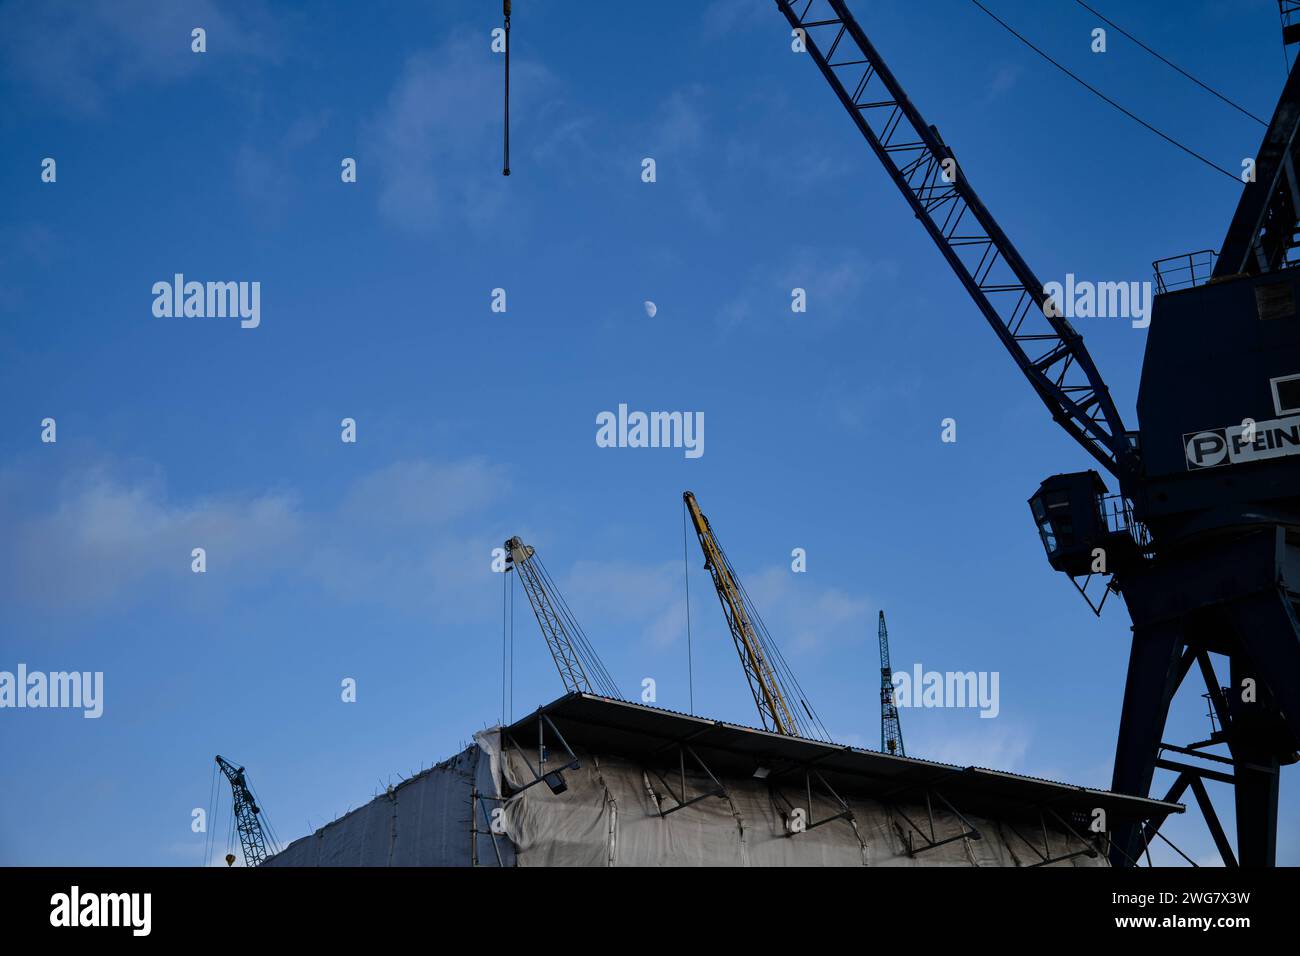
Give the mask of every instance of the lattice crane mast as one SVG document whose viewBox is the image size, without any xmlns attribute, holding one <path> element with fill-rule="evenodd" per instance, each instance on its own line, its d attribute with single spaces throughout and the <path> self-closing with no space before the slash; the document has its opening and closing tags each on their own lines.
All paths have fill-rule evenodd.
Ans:
<svg viewBox="0 0 1300 956">
<path fill-rule="evenodd" d="M 818 730 L 820 723 L 806 702 L 803 694 L 739 580 L 692 492 L 686 491 L 683 498 L 705 559 L 705 567 L 710 573 L 740 661 L 764 728 L 784 735 L 810 737 L 824 736 L 824 729 Z M 803 706 L 803 715 L 796 708 L 796 704 Z"/>
<path fill-rule="evenodd" d="M 551 655 L 567 691 L 593 694 L 613 698 L 621 698 L 620 691 L 598 656 L 534 549 L 516 536 L 505 543 L 507 571 L 517 572 Z"/>
<path fill-rule="evenodd" d="M 268 839 L 261 820 L 261 812 L 248 785 L 244 768 L 235 766 L 218 754 L 215 759 L 218 766 L 232 787 L 233 815 L 246 866 L 251 867 L 262 865 L 268 855 Z M 233 865 L 234 854 L 226 854 L 227 865 Z"/>
<path fill-rule="evenodd" d="M 885 614 L 882 609 L 879 613 L 878 631 L 881 671 L 881 751 L 892 755 L 905 756 L 900 718 L 895 702 Z"/>
</svg>

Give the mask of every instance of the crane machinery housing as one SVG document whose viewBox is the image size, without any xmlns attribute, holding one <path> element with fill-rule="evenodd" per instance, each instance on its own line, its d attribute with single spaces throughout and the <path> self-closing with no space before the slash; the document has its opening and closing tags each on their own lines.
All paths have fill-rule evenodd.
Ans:
<svg viewBox="0 0 1300 956">
<path fill-rule="evenodd" d="M 1051 567 L 1068 575 L 1085 596 L 1092 576 L 1106 581 L 1104 593 L 1120 593 L 1132 617 L 1132 640 L 1111 788 L 1146 797 L 1158 767 L 1178 774 L 1166 800 L 1175 800 L 1191 787 L 1225 865 L 1272 866 L 1276 858 L 1279 768 L 1300 759 L 1300 325 L 1295 305 L 1300 289 L 1291 251 L 1297 246 L 1297 128 L 1300 123 L 1300 59 L 1293 65 L 1256 158 L 1256 177 L 1246 184 L 1208 281 L 1197 277 L 1194 255 L 1156 262 L 1156 289 L 1137 401 L 1138 431 L 1129 431 L 1080 336 L 977 195 L 951 148 L 915 107 L 843 0 L 775 0 L 811 58 L 1013 360 L 1058 424 L 1119 484 L 1113 496 L 1096 470 L 1054 475 L 1028 501 Z M 1194 665 L 1206 683 L 1219 726 L 1206 739 L 1183 746 L 1162 740 L 1172 697 Z M 1111 863 L 1133 866 L 1161 824 L 1117 826 L 1112 839 Z M 1232 786 L 1236 821 L 1235 853 L 1207 795 L 1205 780 Z M 1228 685 L 1217 676 L 1210 653 L 1227 658 Z M 1300 41 L 1293 25 L 1284 41 Z M 1228 756 L 1207 749 L 1222 743 Z"/>
</svg>

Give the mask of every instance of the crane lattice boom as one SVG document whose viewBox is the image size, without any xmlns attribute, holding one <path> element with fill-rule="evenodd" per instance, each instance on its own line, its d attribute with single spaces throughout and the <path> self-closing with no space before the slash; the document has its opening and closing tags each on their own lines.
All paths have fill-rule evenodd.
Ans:
<svg viewBox="0 0 1300 956">
<path fill-rule="evenodd" d="M 879 614 L 878 632 L 881 667 L 881 720 L 882 752 L 905 757 L 900 718 L 894 699 L 894 690 L 885 617 L 883 610 Z"/>
<path fill-rule="evenodd" d="M 981 201 L 936 128 L 924 120 L 842 0 L 776 0 L 793 29 L 802 31 L 806 50 L 1010 354 L 1058 422 L 1095 458 L 1124 483 L 1136 467 L 1136 456 L 1108 390 L 1076 330 L 1049 299 L 1045 289 Z"/>
<path fill-rule="evenodd" d="M 687 490 L 683 497 L 705 558 L 705 567 L 710 572 L 744 672 L 765 729 L 792 736 L 816 736 L 813 726 L 817 719 L 808 711 L 808 721 L 802 720 L 791 703 L 796 701 L 808 708 L 796 687 L 792 694 L 778 674 L 783 669 L 778 650 L 754 609 L 693 494 Z"/>
<path fill-rule="evenodd" d="M 508 571 L 513 568 L 517 572 L 563 683 L 568 692 L 590 693 L 615 698 L 622 697 L 618 687 L 601 662 L 533 548 L 524 544 L 517 535 L 506 542 Z"/>
<path fill-rule="evenodd" d="M 218 754 L 215 759 L 220 769 L 231 785 L 233 797 L 233 812 L 246 867 L 260 866 L 268 856 L 267 841 L 260 818 L 261 813 L 247 784 L 244 768 L 234 766 Z"/>
</svg>

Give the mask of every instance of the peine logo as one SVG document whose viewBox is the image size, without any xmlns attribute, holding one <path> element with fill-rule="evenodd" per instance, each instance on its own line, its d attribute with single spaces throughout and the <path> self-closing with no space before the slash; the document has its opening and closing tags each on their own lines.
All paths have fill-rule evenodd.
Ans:
<svg viewBox="0 0 1300 956">
<path fill-rule="evenodd" d="M 77 885 L 73 885 L 68 893 L 56 893 L 51 898 L 50 925 L 56 927 L 130 927 L 134 936 L 148 936 L 151 931 L 151 893 L 82 893 Z"/>
<path fill-rule="evenodd" d="M 617 414 L 611 411 L 602 411 L 596 417 L 596 445 L 602 448 L 684 448 L 686 459 L 700 458 L 704 452 L 704 412 L 628 411 L 627 404 L 619 404 Z"/>
<path fill-rule="evenodd" d="M 155 317 L 163 318 L 180 317 L 215 318 L 239 317 L 241 328 L 257 328 L 260 324 L 260 281 L 199 282 L 185 280 L 183 274 L 176 273 L 171 283 L 160 281 L 153 284 L 152 293 L 155 297 L 152 310 Z"/>
<path fill-rule="evenodd" d="M 1187 469 L 1191 471 L 1300 454 L 1300 416 L 1285 419 L 1257 422 L 1248 427 L 1217 428 L 1183 435 Z"/>
</svg>

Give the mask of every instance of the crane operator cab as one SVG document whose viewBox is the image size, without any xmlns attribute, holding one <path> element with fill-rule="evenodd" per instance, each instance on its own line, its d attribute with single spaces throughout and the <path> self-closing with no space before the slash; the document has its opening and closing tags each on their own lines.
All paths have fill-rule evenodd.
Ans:
<svg viewBox="0 0 1300 956">
<path fill-rule="evenodd" d="M 1109 573 L 1117 560 L 1125 560 L 1135 553 L 1136 545 L 1125 521 L 1113 522 L 1106 511 L 1107 488 L 1097 472 L 1091 470 L 1083 472 L 1060 474 L 1047 478 L 1028 501 L 1051 567 L 1074 578 L 1095 573 Z"/>
</svg>

